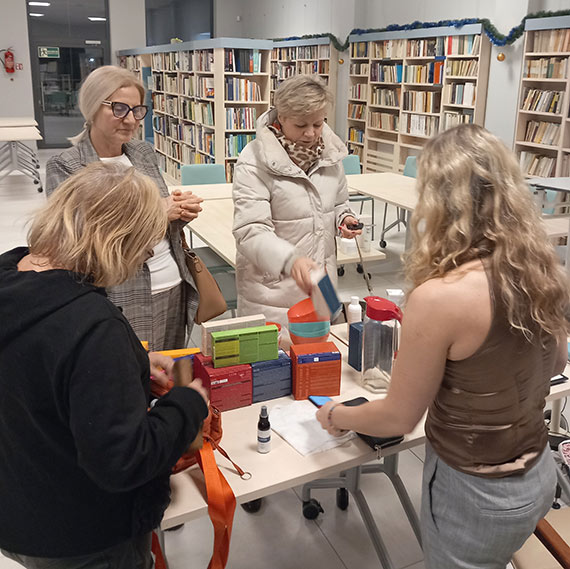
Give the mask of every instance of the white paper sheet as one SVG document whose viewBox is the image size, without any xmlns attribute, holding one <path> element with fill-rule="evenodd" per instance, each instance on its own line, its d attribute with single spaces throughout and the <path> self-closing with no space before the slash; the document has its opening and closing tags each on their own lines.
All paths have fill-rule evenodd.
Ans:
<svg viewBox="0 0 570 569">
<path fill-rule="evenodd" d="M 279 405 L 270 409 L 270 420 L 271 428 L 290 444 L 296 450 L 304 456 L 341 446 L 358 435 L 351 431 L 339 437 L 335 437 L 327 433 L 321 426 L 315 416 L 317 409 L 310 401 L 302 400 L 286 405 Z"/>
</svg>

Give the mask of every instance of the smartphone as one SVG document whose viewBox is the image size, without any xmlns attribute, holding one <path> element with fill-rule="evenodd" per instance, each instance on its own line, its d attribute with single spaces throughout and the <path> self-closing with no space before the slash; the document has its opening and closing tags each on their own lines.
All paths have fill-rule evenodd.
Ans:
<svg viewBox="0 0 570 569">
<path fill-rule="evenodd" d="M 330 397 L 326 396 L 309 396 L 308 398 L 315 406 L 319 408 L 326 404 L 328 402 L 333 400 Z"/>
<path fill-rule="evenodd" d="M 359 223 L 353 224 L 346 224 L 346 228 L 350 230 L 358 230 L 363 228 L 364 226 L 364 224 L 360 222 Z"/>
<path fill-rule="evenodd" d="M 350 400 L 342 402 L 343 405 L 348 406 L 357 406 L 369 402 L 367 401 L 369 400 L 364 397 L 357 397 L 357 398 Z"/>
<path fill-rule="evenodd" d="M 550 383 L 551 386 L 557 385 L 563 383 L 568 380 L 568 377 L 563 374 L 559 374 L 551 378 Z"/>
</svg>

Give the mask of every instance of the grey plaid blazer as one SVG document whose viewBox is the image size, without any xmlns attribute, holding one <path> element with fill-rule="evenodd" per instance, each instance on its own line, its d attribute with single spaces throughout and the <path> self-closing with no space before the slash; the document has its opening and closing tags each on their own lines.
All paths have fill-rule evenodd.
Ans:
<svg viewBox="0 0 570 569">
<path fill-rule="evenodd" d="M 111 301 L 122 309 L 123 313 L 133 328 L 140 340 L 150 340 L 152 327 L 151 290 L 150 274 L 146 263 L 135 277 L 122 284 L 108 289 L 107 293 Z M 100 160 L 88 136 L 87 136 L 76 145 L 49 159 L 46 168 L 46 192 L 48 196 L 64 181 L 70 176 L 88 164 Z M 180 231 L 186 223 L 178 220 L 170 223 L 168 237 L 172 253 L 183 279 L 187 284 L 185 291 L 188 335 L 191 332 L 198 303 L 199 296 L 184 259 L 180 236 Z M 146 142 L 134 140 L 123 145 L 123 151 L 137 170 L 153 179 L 157 185 L 162 197 L 166 197 L 170 194 L 160 173 L 153 148 Z"/>
</svg>

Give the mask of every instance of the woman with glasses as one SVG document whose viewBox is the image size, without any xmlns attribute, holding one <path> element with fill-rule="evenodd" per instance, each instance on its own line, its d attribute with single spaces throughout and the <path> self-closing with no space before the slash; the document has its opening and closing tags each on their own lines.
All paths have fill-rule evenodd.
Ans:
<svg viewBox="0 0 570 569">
<path fill-rule="evenodd" d="M 153 148 L 146 142 L 133 139 L 141 120 L 147 115 L 148 107 L 144 104 L 145 88 L 128 70 L 114 66 L 103 66 L 93 71 L 85 80 L 79 92 L 79 108 L 85 119 L 84 130 L 70 140 L 74 146 L 51 158 L 47 164 L 46 189 L 48 196 L 68 177 L 89 164 L 98 161 L 120 163 L 126 168 L 131 167 L 153 179 L 163 199 L 170 223 L 166 237 L 156 245 L 140 271 L 125 283 L 108 289 L 108 295 L 112 302 L 120 307 L 139 338 L 148 342 L 151 350 L 175 349 L 185 346 L 186 334 L 190 334 L 198 302 L 198 295 L 186 266 L 180 239 L 180 231 L 186 223 L 197 217 L 202 199 L 190 192 L 177 191 L 170 195 L 159 170 Z"/>
</svg>

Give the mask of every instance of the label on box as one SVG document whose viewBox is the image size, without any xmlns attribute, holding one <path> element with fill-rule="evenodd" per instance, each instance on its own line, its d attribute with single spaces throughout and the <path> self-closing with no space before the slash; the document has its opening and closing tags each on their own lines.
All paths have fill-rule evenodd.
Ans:
<svg viewBox="0 0 570 569">
<path fill-rule="evenodd" d="M 297 360 L 299 364 L 313 363 L 317 362 L 334 361 L 341 359 L 340 352 L 331 352 L 329 353 L 313 354 L 309 354 L 299 355 Z"/>
</svg>

